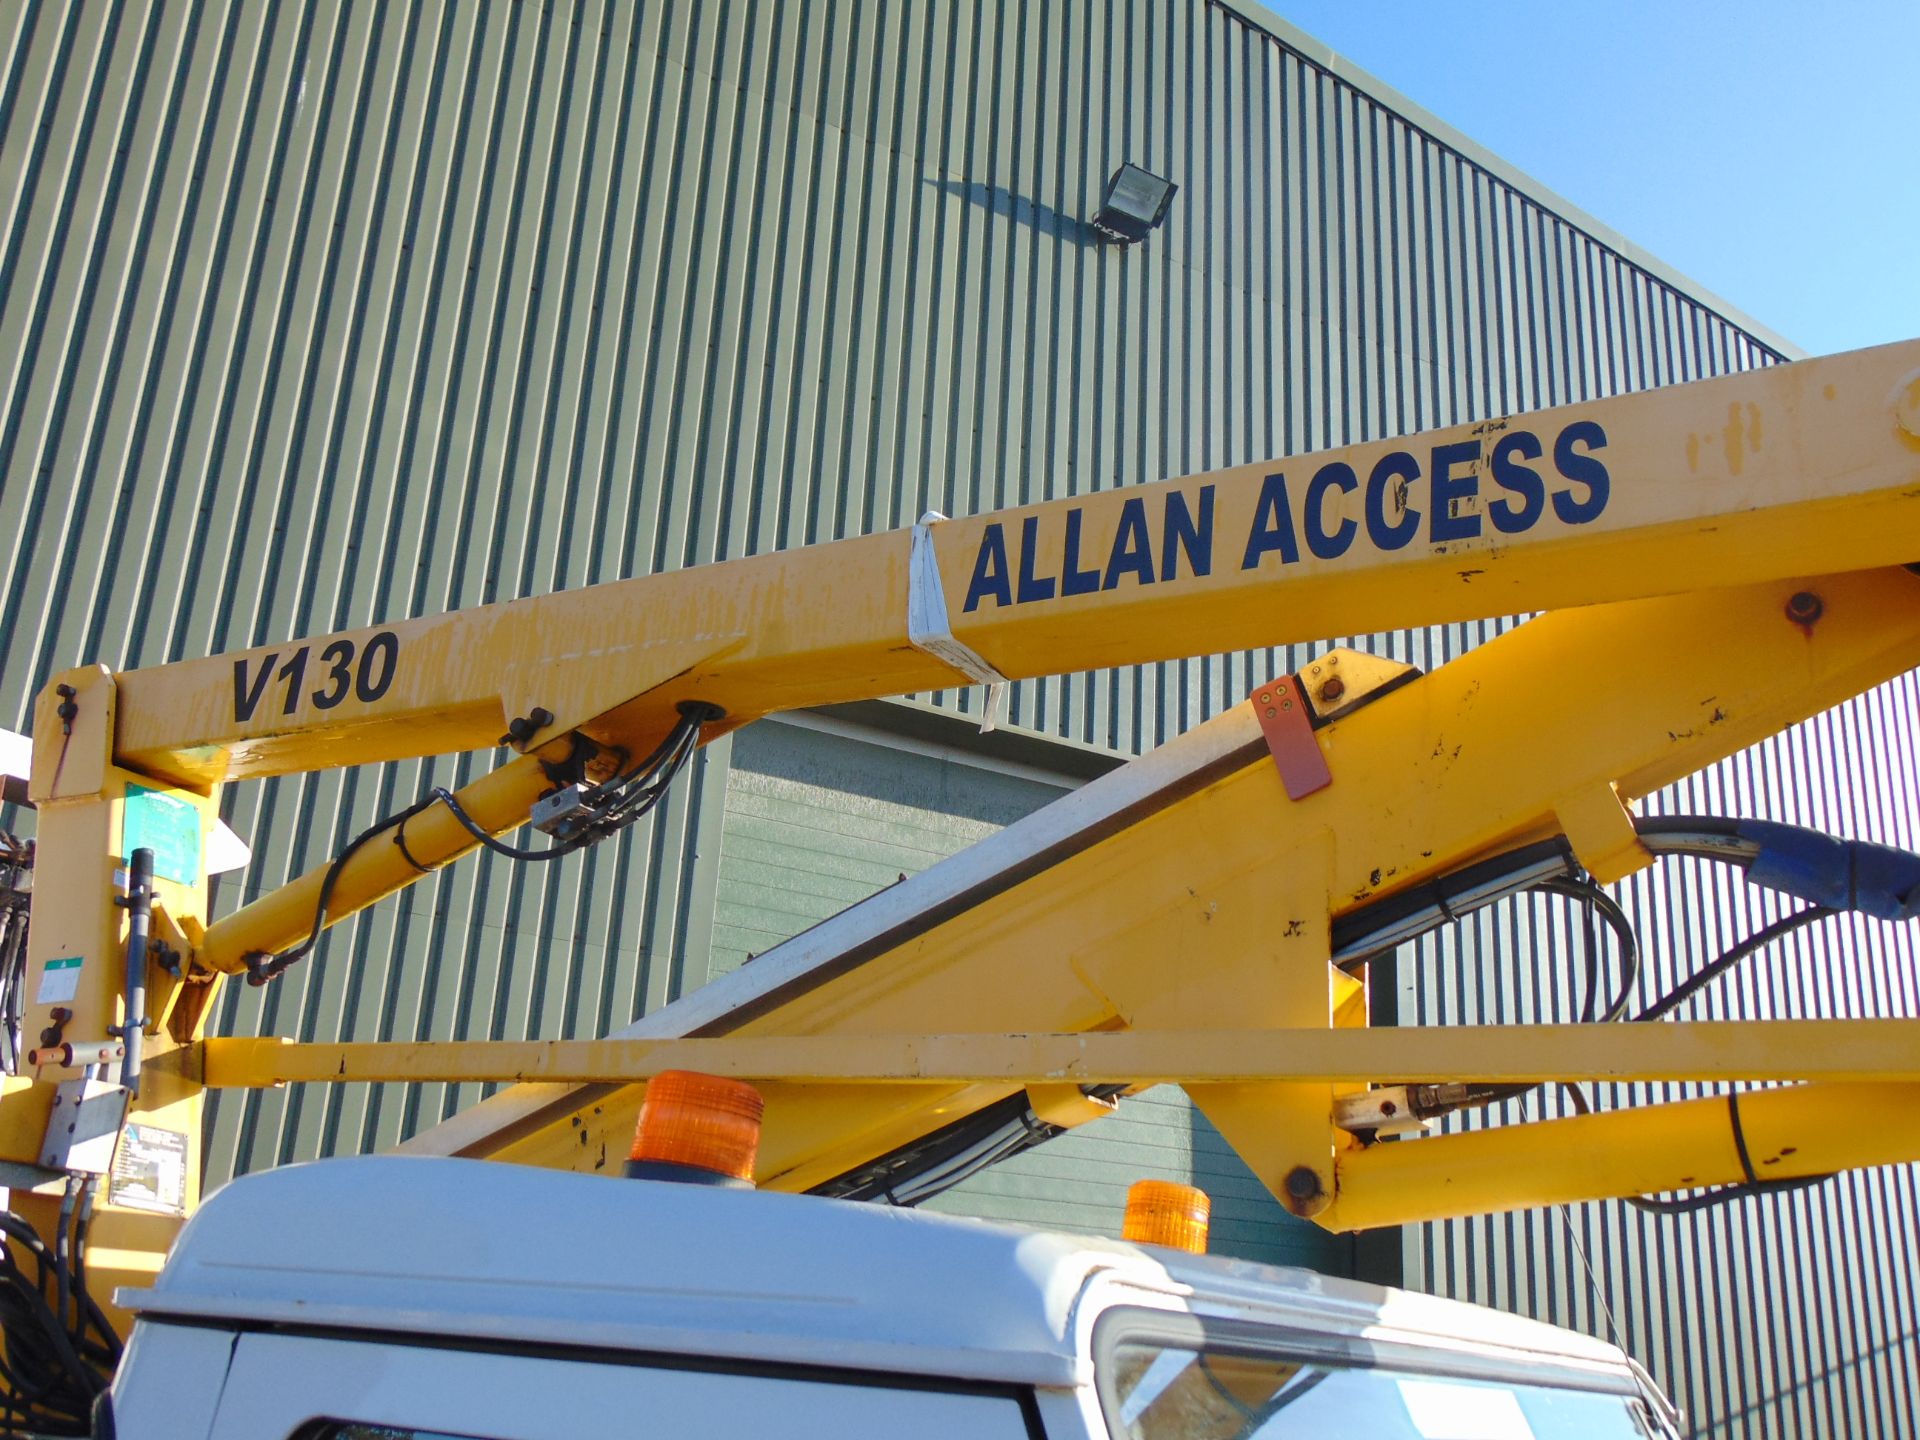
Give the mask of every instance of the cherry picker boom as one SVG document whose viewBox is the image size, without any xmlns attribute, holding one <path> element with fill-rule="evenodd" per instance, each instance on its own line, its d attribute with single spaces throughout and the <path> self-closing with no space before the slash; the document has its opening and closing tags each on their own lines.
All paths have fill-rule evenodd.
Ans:
<svg viewBox="0 0 1920 1440">
<path fill-rule="evenodd" d="M 1920 882 L 1901 855 L 1725 821 L 1664 828 L 1635 819 L 1640 798 L 1920 662 L 1920 341 L 1656 390 L 885 533 L 119 674 L 97 665 L 54 676 L 35 707 L 31 785 L 38 845 L 21 1028 L 32 1048 L 0 1090 L 0 1142 L 16 1214 L 48 1236 L 70 1222 L 74 1179 L 114 1171 L 91 1222 L 94 1283 L 149 1279 L 198 1194 L 199 1116 L 205 1089 L 309 1081 L 493 1079 L 520 1082 L 406 1147 L 579 1170 L 626 1143 L 645 1077 L 674 1066 L 756 1079 L 768 1100 L 757 1178 L 767 1188 L 900 1198 L 1032 1138 L 1098 1119 L 1131 1086 L 1177 1081 L 1291 1210 L 1342 1230 L 1569 1200 L 1804 1177 L 1920 1156 L 1920 1020 L 1610 1023 L 1597 1003 L 1581 1025 L 1366 1029 L 1366 963 L 1426 928 L 1529 885 L 1617 881 L 1667 853 L 1708 854 L 1814 900 L 1833 892 L 1888 918 L 1910 918 Z M 270 984 L 333 924 L 483 845 L 544 855 L 498 838 L 532 821 L 560 854 L 585 848 L 641 815 L 698 745 L 774 711 L 1529 611 L 1547 612 L 1431 673 L 1342 649 L 1259 686 L 1244 703 L 974 848 L 876 896 L 614 1036 L 525 1043 L 303 1044 L 205 1035 L 210 999 L 230 979 Z M 226 783 L 502 745 L 514 756 L 461 791 L 425 794 L 313 871 L 217 920 L 209 915 L 205 849 Z M 1787 1080 L 1786 1087 L 1387 1143 L 1401 1121 L 1546 1082 L 1594 1079 Z"/>
</svg>

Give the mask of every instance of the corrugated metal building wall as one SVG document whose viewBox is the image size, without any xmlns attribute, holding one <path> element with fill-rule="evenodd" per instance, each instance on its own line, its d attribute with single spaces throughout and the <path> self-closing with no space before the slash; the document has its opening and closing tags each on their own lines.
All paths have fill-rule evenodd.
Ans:
<svg viewBox="0 0 1920 1440">
<path fill-rule="evenodd" d="M 0 722 L 23 729 L 40 680 L 81 659 L 133 666 L 895 526 L 930 507 L 960 514 L 1741 368 L 1777 358 L 1771 339 L 1257 10 L 1189 0 L 1062 6 L 951 3 L 357 4 L 294 0 L 112 5 L 23 0 L 0 11 Z M 1438 1228 L 1409 1238 L 1409 1281 L 1622 1335 L 1715 1436 L 1913 1432 L 1915 1177 L 1907 1167 L 1731 1214 L 1654 1223 L 1610 1207 Z M 263 993 L 230 991 L 221 1024 L 310 1037 L 597 1034 L 707 978 L 729 752 L 720 745 L 648 826 L 549 874 L 471 861 L 334 934 L 324 957 Z M 1803 818 L 1863 837 L 1915 843 L 1910 680 L 1760 750 L 1666 803 Z M 1301 658 L 1288 650 L 1018 686 L 1019 724 L 1125 752 L 1159 743 Z M 257 853 L 226 905 L 312 865 L 426 784 L 463 781 L 486 757 L 292 779 L 232 793 L 231 819 Z M 473 1096 L 429 1087 L 256 1096 L 220 1107 L 210 1170 L 390 1143 Z M 1402 964 L 1412 1014 L 1511 1018 L 1560 999 L 1553 962 L 1575 939 L 1559 915 L 1483 921 Z M 1915 1013 L 1910 940 L 1846 929 L 1784 948 L 1708 1005 Z M 1661 964 L 1744 932 L 1756 912 L 1711 875 L 1628 892 Z M 1183 186 L 1166 229 L 1129 254 L 1097 245 L 1082 220 L 1121 158 L 1148 163 Z M 1496 626 L 1373 637 L 1374 647 L 1434 665 Z"/>
</svg>

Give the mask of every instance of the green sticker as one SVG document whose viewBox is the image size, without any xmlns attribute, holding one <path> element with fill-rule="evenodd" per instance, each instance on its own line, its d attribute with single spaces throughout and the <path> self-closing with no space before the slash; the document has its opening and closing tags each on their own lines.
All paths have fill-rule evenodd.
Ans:
<svg viewBox="0 0 1920 1440">
<path fill-rule="evenodd" d="M 129 859 L 135 849 L 146 848 L 154 853 L 154 873 L 159 877 L 190 885 L 199 883 L 201 876 L 202 837 L 201 817 L 196 806 L 174 794 L 129 784 L 126 791 L 123 830 L 123 853 Z"/>
</svg>

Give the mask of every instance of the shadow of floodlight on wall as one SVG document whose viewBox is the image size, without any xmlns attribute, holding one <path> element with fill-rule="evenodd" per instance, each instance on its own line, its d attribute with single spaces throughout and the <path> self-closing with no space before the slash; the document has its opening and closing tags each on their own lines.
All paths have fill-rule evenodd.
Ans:
<svg viewBox="0 0 1920 1440">
<path fill-rule="evenodd" d="M 1101 243 L 1101 235 L 1088 223 L 1066 215 L 1053 208 L 1000 187 L 958 180 L 929 178 L 925 183 L 952 197 L 960 199 L 1076 246 L 1093 247 Z"/>
</svg>

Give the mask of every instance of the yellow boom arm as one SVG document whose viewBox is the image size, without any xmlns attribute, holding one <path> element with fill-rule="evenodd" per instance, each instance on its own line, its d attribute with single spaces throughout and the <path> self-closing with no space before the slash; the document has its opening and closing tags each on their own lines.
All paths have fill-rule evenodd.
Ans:
<svg viewBox="0 0 1920 1440">
<path fill-rule="evenodd" d="M 575 729 L 618 743 L 659 736 L 683 700 L 713 701 L 738 723 L 773 711 L 939 688 L 975 677 L 946 657 L 969 652 L 1008 679 L 1119 665 L 1905 562 L 1913 553 L 1915 464 L 1920 452 L 1920 341 L 1729 377 L 925 526 L 934 567 L 912 584 L 916 531 L 899 531 L 121 674 L 112 756 L 120 766 L 182 786 L 493 746 L 512 720 L 545 710 L 551 718 L 515 742 L 519 750 Z M 43 743 L 34 782 L 44 798 L 65 793 Z M 917 637 L 908 597 L 925 600 Z"/>
<path fill-rule="evenodd" d="M 199 1040 L 212 984 L 304 939 L 322 903 L 329 924 L 519 824 L 560 779 L 599 779 L 661 743 L 690 705 L 711 706 L 701 739 L 776 710 L 1531 610 L 1555 611 L 1419 681 L 1345 655 L 1288 678 L 1077 804 L 1077 826 L 988 874 L 962 870 L 891 892 L 882 910 L 850 911 L 842 950 L 807 936 L 652 1022 L 658 1036 L 834 1036 L 869 1062 L 864 1082 L 772 1074 L 764 1179 L 798 1189 L 846 1174 L 943 1124 L 1022 1091 L 1063 1124 L 1099 1113 L 1072 1073 L 930 1072 L 901 1047 L 917 1036 L 1222 1031 L 1222 1045 L 1277 1031 L 1323 1031 L 1364 1018 L 1356 980 L 1333 968 L 1332 923 L 1362 905 L 1525 841 L 1563 833 L 1591 873 L 1612 880 L 1647 862 L 1623 804 L 1920 661 L 1920 580 L 1898 567 L 1920 556 L 1920 342 L 965 519 L 117 675 L 97 666 L 56 677 L 36 707 L 32 795 L 41 813 L 25 1031 L 55 1036 L 0 1101 L 0 1156 L 36 1161 L 56 1083 L 136 1042 L 148 1062 L 134 1118 L 196 1141 L 200 1086 L 309 1077 L 289 1050 Z M 1188 1089 L 1293 1208 L 1341 1225 L 1450 1212 L 1446 1193 L 1521 1205 L 1548 1198 L 1554 1168 L 1489 1142 L 1438 1181 L 1448 1140 L 1359 1150 L 1328 1124 L 1336 1094 L 1403 1069 L 1380 1051 L 1359 1074 L 1330 1062 L 1310 1079 L 1196 1078 Z M 209 926 L 202 846 L 225 781 L 504 744 L 520 754 L 455 797 L 472 827 L 439 802 L 394 832 Z M 565 1165 L 586 1152 L 562 1121 L 591 1099 L 609 1133 L 629 1124 L 644 1059 L 626 1051 L 594 1087 L 518 1087 L 422 1145 Z M 155 853 L 153 952 L 127 965 L 123 864 L 136 847 Z M 1582 1194 L 1644 1189 L 1659 1178 L 1635 1170 L 1616 1185 L 1582 1172 Z M 372 1076 L 394 1057 L 342 1055 L 335 1079 Z M 129 976 L 144 971 L 147 1012 L 128 1023 Z M 1498 1050 L 1469 1034 L 1486 1079 L 1501 1079 Z M 1375 1157 L 1418 1149 L 1420 1171 Z M 1888 1159 L 1883 1132 L 1854 1163 Z M 1697 1159 L 1696 1184 L 1728 1167 Z M 471 1064 L 452 1046 L 444 1074 Z"/>
</svg>

